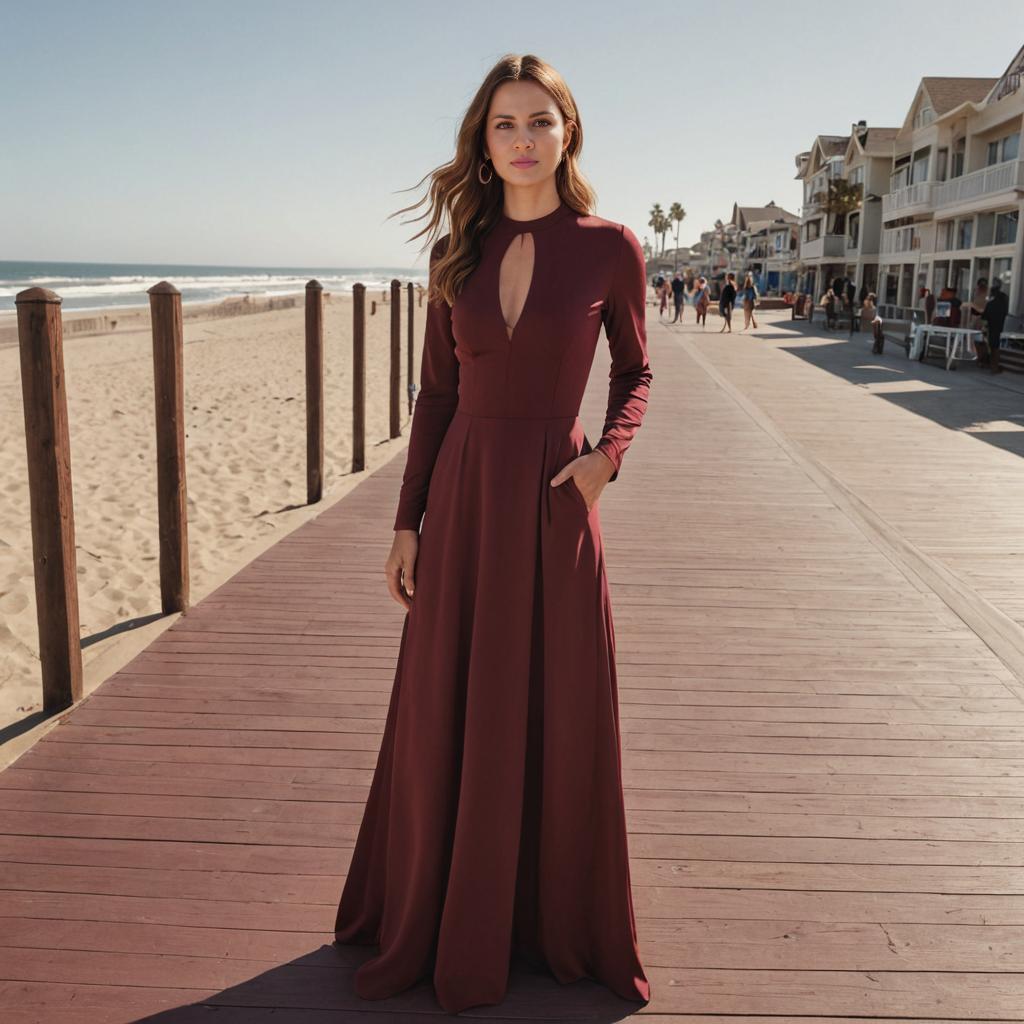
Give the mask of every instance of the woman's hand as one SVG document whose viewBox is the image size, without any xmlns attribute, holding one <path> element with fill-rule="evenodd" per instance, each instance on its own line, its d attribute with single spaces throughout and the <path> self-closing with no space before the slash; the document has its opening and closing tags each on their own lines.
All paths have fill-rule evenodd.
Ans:
<svg viewBox="0 0 1024 1024">
<path fill-rule="evenodd" d="M 410 598 L 413 594 L 415 587 L 414 574 L 418 551 L 418 530 L 403 529 L 395 531 L 392 547 L 386 562 L 385 567 L 388 589 L 392 597 L 408 611 L 411 606 Z"/>
<path fill-rule="evenodd" d="M 550 481 L 550 486 L 559 486 L 572 476 L 575 480 L 575 484 L 584 499 L 587 509 L 591 509 L 614 472 L 614 463 L 597 449 L 576 458 L 561 469 Z"/>
</svg>

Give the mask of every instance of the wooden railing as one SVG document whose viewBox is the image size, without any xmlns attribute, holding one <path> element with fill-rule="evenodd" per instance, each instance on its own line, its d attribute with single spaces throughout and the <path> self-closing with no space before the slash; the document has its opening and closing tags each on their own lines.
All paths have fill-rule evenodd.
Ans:
<svg viewBox="0 0 1024 1024">
<path fill-rule="evenodd" d="M 35 287 L 20 291 L 15 298 L 27 447 L 32 544 L 44 712 L 54 714 L 82 698 L 82 667 L 70 448 L 63 354 L 62 297 L 45 288 Z M 185 441 L 182 295 L 172 283 L 162 281 L 148 289 L 152 332 L 155 400 L 160 592 L 163 613 L 186 612 L 189 606 L 188 534 Z M 324 480 L 324 387 L 323 288 L 313 279 L 305 286 L 305 355 L 307 504 L 322 500 Z M 366 285 L 353 285 L 353 366 L 352 473 L 365 470 L 366 416 Z M 401 435 L 401 282 L 395 279 L 381 301 L 391 307 L 389 402 L 391 439 Z M 411 414 L 414 402 L 414 284 L 407 283 L 407 412 Z M 417 306 L 422 304 L 423 290 L 419 289 Z"/>
</svg>

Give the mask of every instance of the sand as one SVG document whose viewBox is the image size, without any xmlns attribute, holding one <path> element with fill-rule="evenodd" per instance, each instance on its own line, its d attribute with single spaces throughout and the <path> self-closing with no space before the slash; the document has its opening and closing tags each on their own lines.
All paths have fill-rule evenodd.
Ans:
<svg viewBox="0 0 1024 1024">
<path fill-rule="evenodd" d="M 367 292 L 367 378 L 366 471 L 351 474 L 351 295 L 335 294 L 325 298 L 325 499 L 306 506 L 305 461 L 304 311 L 300 295 L 294 308 L 225 316 L 223 305 L 186 306 L 184 321 L 185 408 L 191 604 L 200 600 L 282 536 L 317 514 L 406 447 L 408 435 L 403 316 L 402 436 L 389 441 L 388 404 L 390 305 L 381 306 L 381 291 Z M 160 616 L 152 349 L 148 308 L 132 313 L 119 309 L 65 315 L 64 358 L 69 419 L 79 606 L 86 694 L 120 667 L 175 617 Z M 0 731 L 0 744 L 38 719 L 42 701 L 19 350 L 16 344 L 0 345 L 0 487 Z M 117 320 L 114 332 L 85 334 L 70 328 L 71 320 L 105 314 Z M 416 381 L 426 304 L 416 307 Z M 17 321 L 2 315 L 0 329 Z M 370 299 L 378 300 L 376 315 L 370 315 Z"/>
</svg>

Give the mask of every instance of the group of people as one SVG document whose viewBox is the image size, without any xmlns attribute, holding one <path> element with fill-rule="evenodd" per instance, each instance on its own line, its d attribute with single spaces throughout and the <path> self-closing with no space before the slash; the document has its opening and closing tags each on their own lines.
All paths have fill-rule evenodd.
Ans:
<svg viewBox="0 0 1024 1024">
<path fill-rule="evenodd" d="M 922 300 L 926 324 L 959 327 L 967 316 L 966 326 L 983 333 L 983 340 L 975 343 L 980 365 L 989 367 L 992 374 L 1003 373 L 999 360 L 1000 340 L 1009 311 L 1009 301 L 1001 280 L 997 278 L 990 283 L 986 277 L 980 277 L 977 282 L 971 300 L 965 306 L 952 287 L 941 289 L 938 299 L 929 288 L 922 288 L 919 294 Z M 873 353 L 881 354 L 884 344 L 884 333 L 875 293 L 862 286 L 858 295 L 855 283 L 848 277 L 836 277 L 822 296 L 827 329 L 837 327 L 839 305 L 850 317 L 851 332 L 856 330 L 857 321 L 871 323 L 874 337 Z"/>
<path fill-rule="evenodd" d="M 822 297 L 821 304 L 824 309 L 826 329 L 835 329 L 838 324 L 838 317 L 840 306 L 850 318 L 851 331 L 856 330 L 854 316 L 856 301 L 863 307 L 869 295 L 874 295 L 862 284 L 859 295 L 854 281 L 849 277 L 837 276 L 833 280 Z"/>
<path fill-rule="evenodd" d="M 670 280 L 661 274 L 655 276 L 652 283 L 659 302 L 659 318 L 665 315 L 670 295 L 674 306 L 674 314 L 669 323 L 683 322 L 683 312 L 688 298 L 696 310 L 696 323 L 706 326 L 706 314 L 711 301 L 711 293 L 707 277 L 700 276 L 684 278 L 682 272 L 676 271 Z M 758 300 L 758 293 L 751 273 L 746 275 L 742 288 L 737 289 L 735 273 L 729 272 L 725 277 L 718 301 L 719 312 L 723 321 L 720 333 L 732 333 L 732 312 L 737 300 L 741 301 L 744 314 L 744 330 L 758 327 L 754 313 Z"/>
<path fill-rule="evenodd" d="M 980 365 L 989 367 L 992 374 L 1003 373 L 999 358 L 1001 337 L 1009 311 L 1009 300 L 999 277 L 990 282 L 986 277 L 981 277 L 977 281 L 971 298 L 966 307 L 966 327 L 983 332 L 983 340 L 975 343 Z M 964 321 L 964 305 L 954 290 L 948 286 L 941 290 L 937 300 L 929 288 L 922 289 L 926 323 L 950 326 L 960 326 Z M 939 303 L 949 303 L 942 307 L 942 313 L 936 316 L 936 308 Z"/>
</svg>

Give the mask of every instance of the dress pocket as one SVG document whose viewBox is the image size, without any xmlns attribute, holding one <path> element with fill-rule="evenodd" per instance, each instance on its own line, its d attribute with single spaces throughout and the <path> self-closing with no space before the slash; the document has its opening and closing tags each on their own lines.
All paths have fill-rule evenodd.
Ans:
<svg viewBox="0 0 1024 1024">
<path fill-rule="evenodd" d="M 569 477 L 566 482 L 566 484 L 574 495 L 585 512 L 589 514 L 590 508 L 587 506 L 585 498 L 575 483 L 574 477 Z"/>
</svg>

